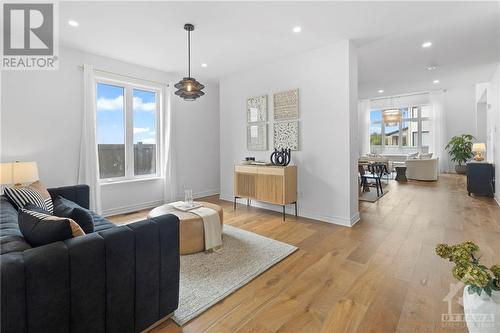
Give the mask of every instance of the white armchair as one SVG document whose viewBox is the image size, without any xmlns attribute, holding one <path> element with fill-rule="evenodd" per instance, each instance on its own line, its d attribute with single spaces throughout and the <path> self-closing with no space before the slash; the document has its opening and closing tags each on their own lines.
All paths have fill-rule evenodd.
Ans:
<svg viewBox="0 0 500 333">
<path fill-rule="evenodd" d="M 407 168 L 406 175 L 408 179 L 434 181 L 438 179 L 439 159 L 437 158 L 432 158 L 428 159 L 409 159 L 404 162 Z"/>
</svg>

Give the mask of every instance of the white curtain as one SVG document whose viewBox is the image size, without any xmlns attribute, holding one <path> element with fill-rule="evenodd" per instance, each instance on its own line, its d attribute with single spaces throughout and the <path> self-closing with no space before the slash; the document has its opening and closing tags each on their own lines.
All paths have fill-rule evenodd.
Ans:
<svg viewBox="0 0 500 333">
<path fill-rule="evenodd" d="M 78 176 L 78 184 L 88 184 L 90 188 L 90 208 L 98 214 L 102 214 L 101 199 L 101 192 L 99 182 L 99 172 L 98 157 L 96 139 L 96 130 L 95 89 L 94 70 L 92 65 L 84 64 L 84 89 L 83 112 L 81 139 L 80 156 Z"/>
<path fill-rule="evenodd" d="M 448 155 L 445 149 L 447 143 L 446 132 L 446 126 L 444 104 L 444 93 L 441 89 L 440 91 L 432 91 L 430 94 L 430 104 L 431 102 L 433 112 L 431 122 L 432 127 L 431 130 L 432 139 L 429 152 L 433 152 L 433 157 L 439 157 L 439 172 L 449 172 L 450 170 Z"/>
<path fill-rule="evenodd" d="M 371 104 L 370 100 L 360 100 L 358 103 L 358 127 L 359 127 L 358 131 L 359 143 L 359 156 L 362 156 L 369 152 L 370 152 L 370 116 Z"/>
<path fill-rule="evenodd" d="M 171 108 L 171 89 L 167 86 L 163 88 L 162 115 L 161 122 L 162 148 L 162 163 L 164 183 L 164 202 L 167 203 L 172 202 L 177 200 L 177 191 L 175 163 L 173 161 L 174 152 L 172 124 L 173 118 Z"/>
</svg>

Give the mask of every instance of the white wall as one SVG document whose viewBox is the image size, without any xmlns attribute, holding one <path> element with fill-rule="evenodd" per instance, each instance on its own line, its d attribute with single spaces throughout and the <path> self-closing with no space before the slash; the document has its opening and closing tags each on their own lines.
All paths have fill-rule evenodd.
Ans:
<svg viewBox="0 0 500 333">
<path fill-rule="evenodd" d="M 358 220 L 357 205 L 357 188 L 355 176 L 358 150 L 357 141 L 357 85 L 355 52 L 348 41 L 343 41 L 336 44 L 264 65 L 223 78 L 220 82 L 220 137 L 221 199 L 233 200 L 233 167 L 246 156 L 254 156 L 259 159 L 268 161 L 273 143 L 272 121 L 269 122 L 268 131 L 269 150 L 264 152 L 246 151 L 246 115 L 245 104 L 248 97 L 268 94 L 268 118 L 273 120 L 272 93 L 299 88 L 300 104 L 300 151 L 292 151 L 292 163 L 298 165 L 298 199 L 299 215 L 342 225 L 351 225 Z M 281 211 L 281 207 L 254 203 L 254 204 Z M 291 214 L 293 208 L 289 207 Z"/>
<path fill-rule="evenodd" d="M 77 180 L 83 100 L 83 73 L 79 66 L 85 63 L 93 64 L 95 68 L 145 79 L 168 83 L 174 82 L 180 77 L 164 72 L 82 52 L 68 48 L 60 47 L 60 69 L 56 71 L 29 71 L 3 72 L 1 79 L 1 161 L 26 160 L 38 162 L 40 179 L 49 187 L 75 184 Z M 219 156 L 218 126 L 219 122 L 218 103 L 218 83 L 208 82 L 205 96 L 194 102 L 189 103 L 182 101 L 176 96 L 172 96 L 173 131 L 176 154 L 175 159 L 180 187 L 189 180 L 195 194 L 212 194 L 218 192 L 219 182 L 218 164 Z M 162 180 L 148 180 L 129 183 L 106 185 L 102 187 L 103 209 L 104 214 L 120 213 L 156 205 L 163 200 Z"/>
<path fill-rule="evenodd" d="M 172 99 L 173 120 L 175 125 L 173 128 L 177 175 L 176 181 L 179 194 L 183 195 L 184 187 L 192 188 L 195 198 L 219 193 L 220 180 L 219 131 L 219 84 L 209 83 L 204 90 L 206 94 L 195 102 L 187 102 L 174 95 Z"/>
<path fill-rule="evenodd" d="M 475 100 L 475 84 L 467 84 L 446 89 L 444 96 L 444 116 L 446 124 L 445 146 L 453 136 L 458 136 L 464 134 L 476 135 L 475 116 L 475 111 L 476 107 Z M 448 172 L 454 172 L 455 163 L 451 161 L 451 160 L 448 154 Z"/>
<path fill-rule="evenodd" d="M 488 131 L 489 141 L 491 141 L 493 146 L 491 152 L 493 156 L 490 161 L 495 164 L 495 176 L 496 180 L 495 197 L 496 201 L 500 206 L 500 132 L 500 64 L 499 64 L 496 71 L 492 77 L 488 85 L 487 95 L 488 113 Z"/>
</svg>

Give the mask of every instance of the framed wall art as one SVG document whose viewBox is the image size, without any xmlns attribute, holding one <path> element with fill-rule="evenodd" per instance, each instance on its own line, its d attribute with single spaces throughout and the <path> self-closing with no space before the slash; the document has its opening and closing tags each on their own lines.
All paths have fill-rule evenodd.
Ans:
<svg viewBox="0 0 500 333">
<path fill-rule="evenodd" d="M 250 123 L 259 122 L 263 122 L 267 121 L 267 94 L 262 96 L 252 97 L 247 99 L 247 122 Z"/>
<path fill-rule="evenodd" d="M 284 122 L 274 122 L 274 148 L 279 149 L 285 148 L 290 149 L 295 151 L 299 150 L 299 121 L 286 121 Z"/>
<path fill-rule="evenodd" d="M 278 121 L 282 120 L 293 119 L 297 119 L 299 115 L 299 89 L 294 89 L 296 90 L 292 90 L 276 93 L 275 93 L 273 97 L 274 107 L 274 120 Z"/>
<path fill-rule="evenodd" d="M 250 151 L 264 151 L 268 149 L 267 140 L 267 124 L 249 124 L 247 127 L 247 149 Z"/>
</svg>

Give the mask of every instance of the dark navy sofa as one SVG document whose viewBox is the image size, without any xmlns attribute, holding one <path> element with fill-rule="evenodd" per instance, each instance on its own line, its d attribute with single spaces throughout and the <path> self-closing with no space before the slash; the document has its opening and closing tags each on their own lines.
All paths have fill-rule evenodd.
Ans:
<svg viewBox="0 0 500 333">
<path fill-rule="evenodd" d="M 78 237 L 33 248 L 23 238 L 17 223 L 17 211 L 3 194 L 0 201 L 1 329 L 2 333 L 15 332 L 73 332 L 140 332 L 173 312 L 178 307 L 179 287 L 179 219 L 173 215 L 166 215 L 122 226 L 117 226 L 93 212 L 95 232 Z M 60 195 L 85 208 L 89 208 L 89 187 L 85 185 L 48 189 L 53 198 Z"/>
</svg>

